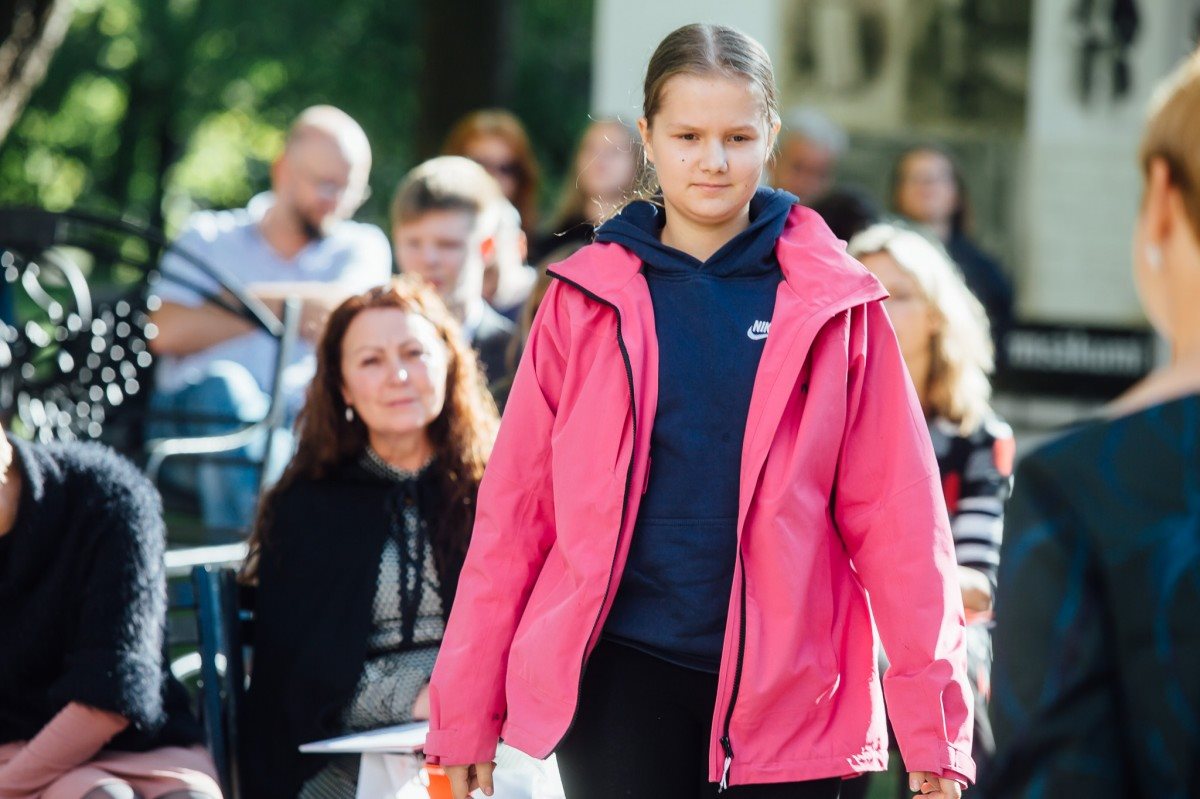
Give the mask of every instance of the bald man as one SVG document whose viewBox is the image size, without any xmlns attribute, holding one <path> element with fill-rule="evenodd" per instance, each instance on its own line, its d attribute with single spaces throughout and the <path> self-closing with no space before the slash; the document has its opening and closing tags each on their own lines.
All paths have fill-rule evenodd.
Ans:
<svg viewBox="0 0 1200 799">
<path fill-rule="evenodd" d="M 284 390 L 291 416 L 298 410 L 315 365 L 313 345 L 329 312 L 347 297 L 388 281 L 391 273 L 391 254 L 386 236 L 378 228 L 350 220 L 366 197 L 371 155 L 366 135 L 353 118 L 331 106 L 315 106 L 304 111 L 292 124 L 283 152 L 271 166 L 271 191 L 253 198 L 245 209 L 195 213 L 176 243 L 218 271 L 226 283 L 240 285 L 278 314 L 286 297 L 296 297 L 302 301 L 300 341 L 284 375 Z M 176 253 L 168 253 L 162 260 L 161 306 L 151 317 L 159 331 L 150 348 L 159 357 L 149 436 L 204 435 L 222 432 L 266 415 L 277 344 L 266 333 L 208 301 L 222 292 L 219 284 Z M 253 517 L 258 481 L 254 469 L 237 466 L 201 463 L 195 475 L 205 521 L 209 527 L 244 529 Z M 215 421 L 178 423 L 165 420 L 197 416 Z"/>
<path fill-rule="evenodd" d="M 802 204 L 810 206 L 822 199 L 833 186 L 838 162 L 848 147 L 848 136 L 839 126 L 817 109 L 810 107 L 800 107 L 786 115 L 783 128 L 778 138 L 778 149 L 772 169 L 771 181 L 773 186 L 796 195 Z"/>
</svg>

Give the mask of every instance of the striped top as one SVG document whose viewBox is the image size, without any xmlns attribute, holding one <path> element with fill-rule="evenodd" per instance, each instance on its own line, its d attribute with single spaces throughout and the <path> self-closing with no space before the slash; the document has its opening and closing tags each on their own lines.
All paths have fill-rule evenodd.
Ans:
<svg viewBox="0 0 1200 799">
<path fill-rule="evenodd" d="M 957 561 L 961 565 L 976 569 L 987 576 L 995 588 L 1001 546 L 1005 504 L 1011 492 L 1015 443 L 1011 428 L 997 417 L 991 416 L 968 435 L 963 435 L 957 425 L 939 416 L 929 421 L 929 430 L 940 472 L 954 539 Z"/>
</svg>

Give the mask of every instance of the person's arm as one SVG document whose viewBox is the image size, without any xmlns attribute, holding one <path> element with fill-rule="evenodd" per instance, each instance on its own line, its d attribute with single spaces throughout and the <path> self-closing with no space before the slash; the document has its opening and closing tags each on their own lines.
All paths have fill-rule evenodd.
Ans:
<svg viewBox="0 0 1200 799">
<path fill-rule="evenodd" d="M 493 759 L 505 712 L 505 666 L 512 640 L 530 594 L 555 539 L 555 529 L 550 451 L 552 430 L 562 384 L 571 325 L 561 308 L 561 284 L 554 284 L 542 305 L 518 370 L 502 424 L 479 491 L 475 526 L 448 625 L 432 676 L 430 690 L 430 729 L 424 752 L 435 762 L 448 766 L 485 763 Z"/>
<path fill-rule="evenodd" d="M 77 476 L 69 486 L 70 512 L 89 531 L 85 542 L 62 555 L 79 559 L 80 603 L 59 673 L 46 698 L 56 707 L 76 702 L 123 715 L 137 731 L 153 734 L 165 721 L 162 699 L 164 673 L 163 654 L 166 608 L 166 580 L 163 560 L 165 536 L 160 499 L 153 485 L 126 460 L 100 445 L 73 445 L 81 448 L 75 458 Z"/>
<path fill-rule="evenodd" d="M 870 595 L 872 611 L 890 664 L 884 680 L 888 711 L 907 770 L 943 776 L 952 771 L 973 781 L 976 768 L 971 758 L 972 700 L 967 680 L 963 609 L 958 586 L 952 539 L 937 467 L 924 417 L 906 369 L 894 333 L 880 302 L 873 302 L 852 311 L 849 338 L 848 408 L 833 504 L 834 519 L 861 582 Z"/>
<path fill-rule="evenodd" d="M 156 336 L 148 341 L 153 354 L 179 357 L 196 353 L 227 340 L 245 334 L 253 329 L 252 323 L 209 302 L 207 298 L 220 295 L 223 291 L 221 282 L 190 259 L 195 258 L 228 282 L 236 279 L 228 269 L 231 265 L 219 262 L 216 244 L 225 232 L 216 215 L 208 212 L 199 212 L 190 218 L 186 227 L 172 246 L 164 254 L 159 267 L 161 279 L 154 289 L 163 305 L 151 314 L 151 321 L 158 329 Z"/>
<path fill-rule="evenodd" d="M 251 322 L 211 303 L 191 306 L 165 300 L 159 309 L 151 314 L 151 321 L 158 329 L 157 335 L 149 341 L 150 351 L 156 355 L 181 357 L 203 351 L 213 346 L 253 331 L 255 327 Z"/>
<path fill-rule="evenodd" d="M 70 771 L 88 761 L 116 735 L 128 726 L 128 721 L 121 715 L 73 702 L 60 711 L 39 733 L 19 750 L 15 757 L 0 767 L 0 799 L 23 799 L 30 796 L 38 796 L 55 781 Z"/>
<path fill-rule="evenodd" d="M 1122 654 L 1108 632 L 1110 625 L 1097 560 L 1082 525 L 1056 483 L 1056 477 L 1035 453 L 1022 462 L 1009 508 L 999 574 L 990 708 L 997 748 L 986 779 L 988 797 L 1024 797 L 1036 793 L 1047 796 L 1110 796 L 1133 793 L 1133 775 L 1126 773 L 1129 751 L 1122 741 L 1126 726 L 1113 687 L 1118 683 L 1117 666 Z"/>
</svg>

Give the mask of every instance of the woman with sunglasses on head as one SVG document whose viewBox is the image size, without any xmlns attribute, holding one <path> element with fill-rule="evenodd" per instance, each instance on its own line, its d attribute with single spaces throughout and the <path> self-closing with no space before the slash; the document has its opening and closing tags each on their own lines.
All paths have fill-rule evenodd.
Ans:
<svg viewBox="0 0 1200 799">
<path fill-rule="evenodd" d="M 500 185 L 505 196 L 521 215 L 522 227 L 528 240 L 533 241 L 538 225 L 538 195 L 540 184 L 540 169 L 525 127 L 515 115 L 503 109 L 484 109 L 468 114 L 452 128 L 443 145 L 442 154 L 464 156 L 479 163 Z"/>
</svg>

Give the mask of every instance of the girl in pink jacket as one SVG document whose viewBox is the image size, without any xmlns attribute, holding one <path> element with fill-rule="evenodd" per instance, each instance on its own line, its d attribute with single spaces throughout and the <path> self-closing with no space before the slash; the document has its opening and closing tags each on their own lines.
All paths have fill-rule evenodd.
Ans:
<svg viewBox="0 0 1200 799">
<path fill-rule="evenodd" d="M 480 492 L 473 538 L 432 681 L 427 757 L 446 766 L 457 798 L 478 787 L 489 796 L 498 739 L 539 758 L 556 751 L 567 797 L 706 797 L 727 789 L 734 797 L 837 797 L 844 776 L 887 768 L 886 726 L 872 631 L 872 613 L 891 662 L 882 684 L 913 791 L 954 798 L 975 774 L 971 756 L 971 699 L 965 676 L 964 625 L 952 541 L 926 425 L 881 301 L 887 295 L 816 216 L 785 193 L 757 188 L 780 125 L 773 74 L 762 45 L 727 27 L 689 24 L 664 38 L 647 67 L 641 131 L 648 173 L 645 194 L 598 230 L 596 242 L 548 270 L 554 280 L 535 319 Z"/>
</svg>

